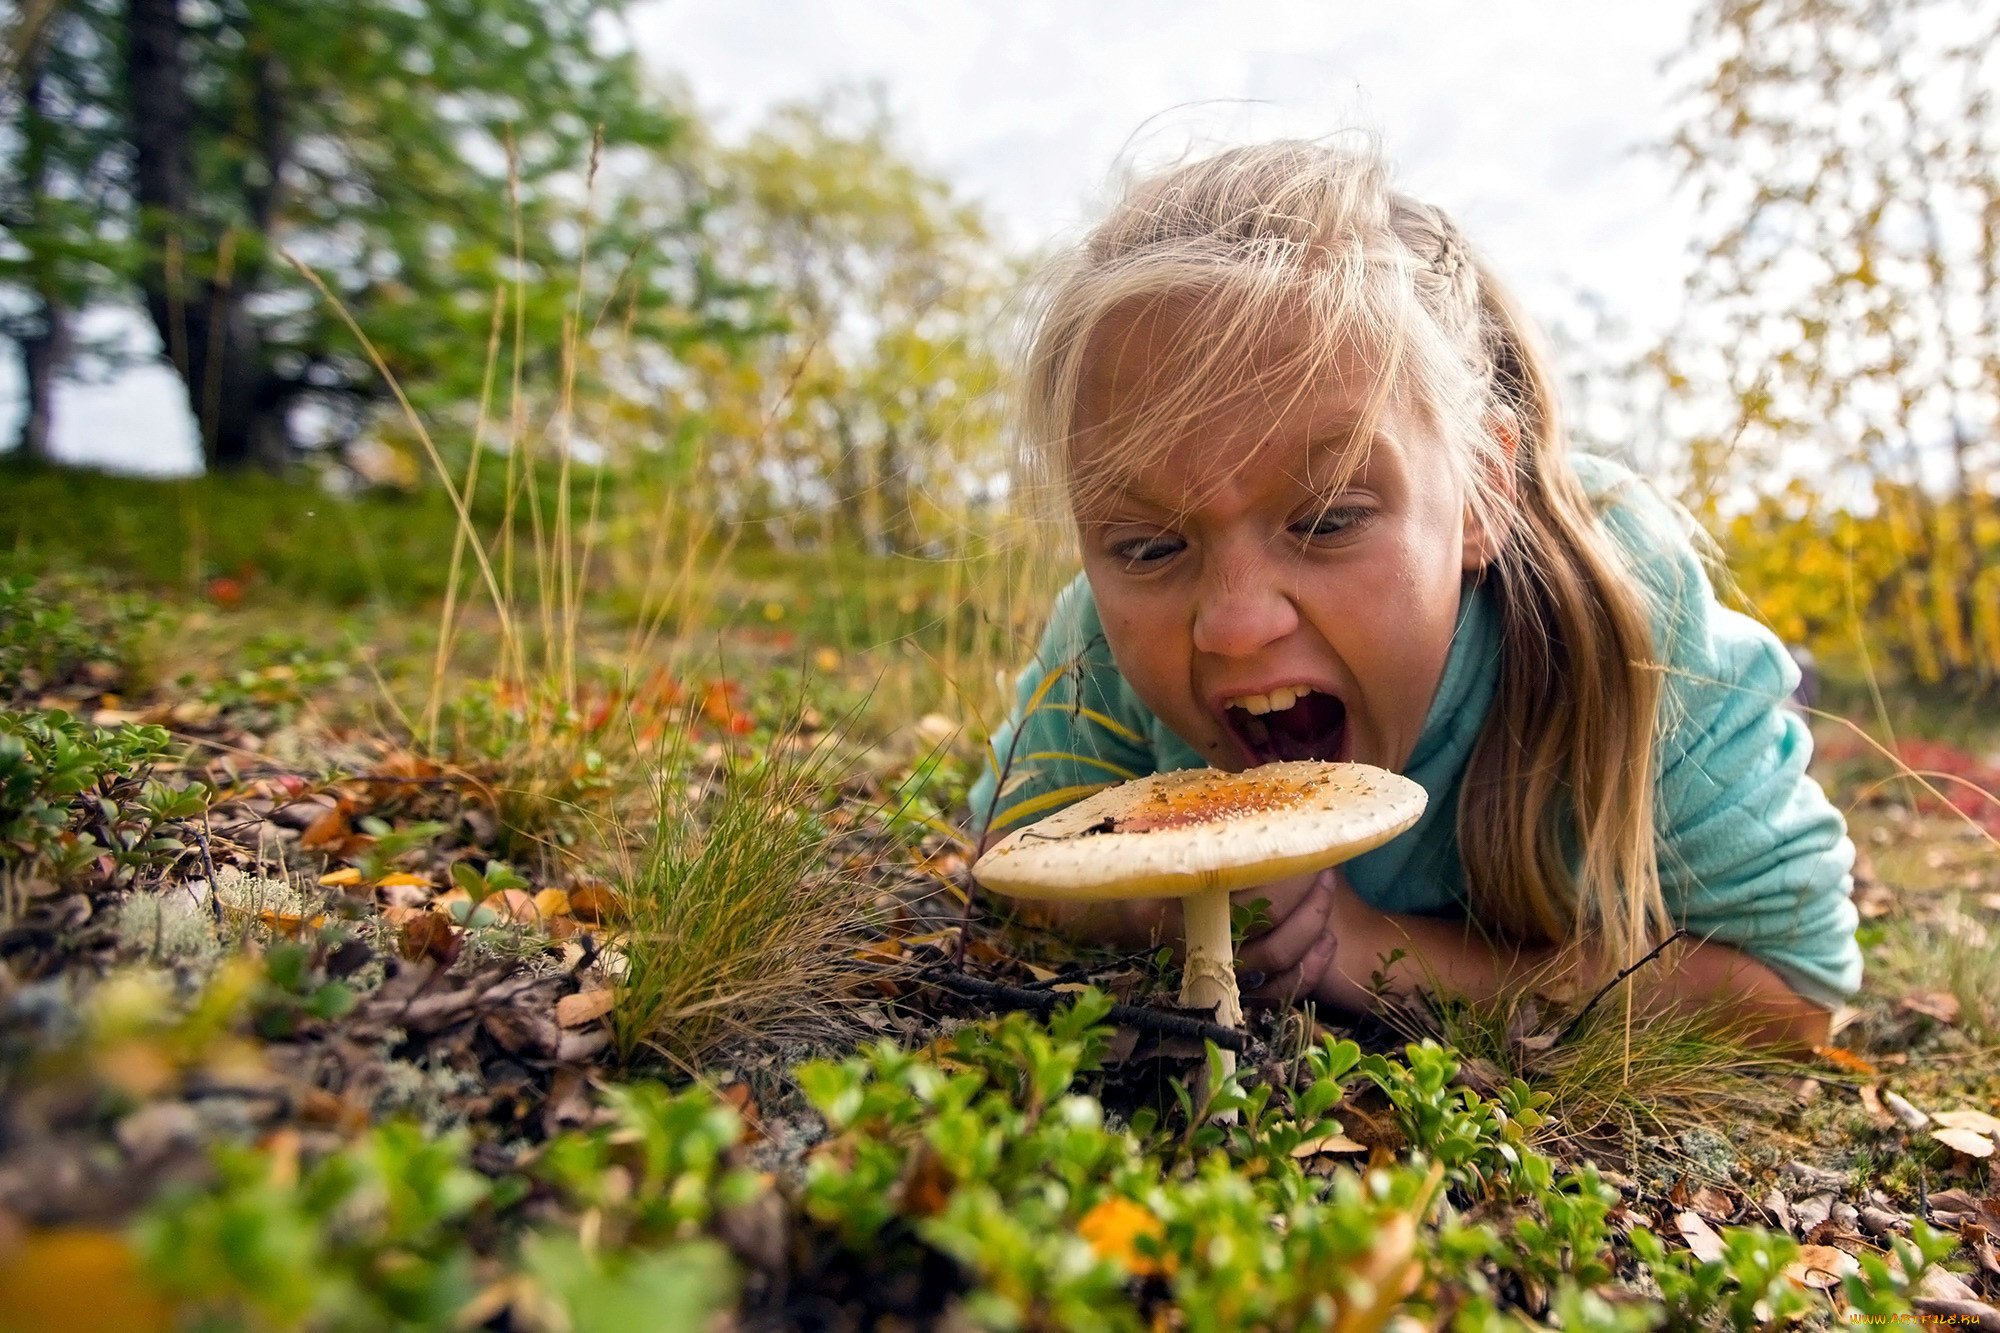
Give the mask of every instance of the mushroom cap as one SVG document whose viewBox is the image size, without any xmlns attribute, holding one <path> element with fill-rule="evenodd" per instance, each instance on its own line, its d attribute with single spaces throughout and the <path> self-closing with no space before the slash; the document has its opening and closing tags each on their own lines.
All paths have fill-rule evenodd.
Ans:
<svg viewBox="0 0 2000 1333">
<path fill-rule="evenodd" d="M 1372 765 L 1305 760 L 1272 763 L 1237 772 L 1198 768 L 1156 774 L 1105 789 L 1003 839 L 979 859 L 972 874 L 986 888 L 1013 897 L 1048 900 L 1089 900 L 1182 896 L 1202 890 L 1247 888 L 1331 866 L 1379 846 L 1411 826 L 1424 809 L 1428 793 L 1416 782 Z"/>
</svg>

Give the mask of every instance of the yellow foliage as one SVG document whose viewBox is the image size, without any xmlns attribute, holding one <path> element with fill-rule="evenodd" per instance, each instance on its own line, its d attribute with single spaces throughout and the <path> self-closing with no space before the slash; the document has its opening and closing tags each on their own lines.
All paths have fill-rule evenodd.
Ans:
<svg viewBox="0 0 2000 1333">
<path fill-rule="evenodd" d="M 1823 510 L 1808 491 L 1796 486 L 1720 523 L 1718 533 L 1739 590 L 1758 616 L 1786 641 L 1810 648 L 1823 662 L 1856 665 L 1862 656 L 1929 684 L 1954 678 L 1985 683 L 2000 678 L 2000 497 L 1975 495 L 1969 524 L 1961 500 L 1928 498 L 1911 488 L 1882 482 L 1875 487 L 1876 512 L 1868 514 Z"/>
</svg>

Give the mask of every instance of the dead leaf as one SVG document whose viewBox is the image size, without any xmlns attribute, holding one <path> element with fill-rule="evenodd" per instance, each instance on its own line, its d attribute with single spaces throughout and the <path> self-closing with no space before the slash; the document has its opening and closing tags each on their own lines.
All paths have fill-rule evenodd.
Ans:
<svg viewBox="0 0 2000 1333">
<path fill-rule="evenodd" d="M 326 924 L 327 917 L 323 914 L 315 914 L 310 917 L 267 910 L 256 913 L 257 920 L 277 933 L 291 940 L 301 939 L 308 931 L 316 931 Z"/>
<path fill-rule="evenodd" d="M 1962 1188 L 1953 1187 L 1949 1189 L 1930 1191 L 1927 1201 L 1934 1221 L 1943 1226 L 1958 1226 L 1958 1219 L 1977 1217 L 1981 1210 L 1981 1202 Z"/>
<path fill-rule="evenodd" d="M 1882 1102 L 1897 1119 L 1913 1130 L 1924 1128 L 1930 1122 L 1930 1117 L 1899 1094 L 1893 1091 L 1885 1091 L 1882 1096 Z"/>
<path fill-rule="evenodd" d="M 905 1174 L 900 1193 L 902 1208 L 906 1213 L 919 1217 L 930 1217 L 943 1210 L 950 1200 L 956 1181 L 940 1155 L 926 1143 L 920 1145 Z"/>
<path fill-rule="evenodd" d="M 1786 1267 L 1786 1276 L 1803 1287 L 1824 1290 L 1838 1286 L 1847 1273 L 1859 1271 L 1859 1261 L 1853 1256 L 1832 1246 L 1807 1244 L 1800 1247 L 1798 1258 Z"/>
<path fill-rule="evenodd" d="M 429 957 L 445 968 L 456 960 L 461 947 L 460 933 L 453 928 L 449 920 L 439 913 L 407 908 L 390 910 L 411 913 L 399 926 L 397 948 L 401 957 L 414 961 Z"/>
<path fill-rule="evenodd" d="M 72 1226 L 32 1229 L 0 1259 L 0 1327 L 12 1329 L 58 1329 L 79 1333 L 129 1333 L 171 1329 L 173 1323 L 167 1304 L 146 1279 L 124 1236 L 112 1231 Z"/>
<path fill-rule="evenodd" d="M 1931 1137 L 1964 1155 L 1983 1159 L 1992 1157 L 1996 1147 L 1994 1140 L 1991 1136 L 1964 1129 L 1946 1127 L 1932 1130 Z"/>
<path fill-rule="evenodd" d="M 352 835 L 347 806 L 342 802 L 329 809 L 312 822 L 301 834 L 300 845 L 304 850 L 339 845 Z"/>
<path fill-rule="evenodd" d="M 351 866 L 345 866 L 329 872 L 319 877 L 318 884 L 324 887 L 346 888 L 359 886 L 362 882 L 362 875 L 359 869 Z"/>
<path fill-rule="evenodd" d="M 1820 1192 L 1795 1201 L 1792 1206 L 1794 1230 L 1801 1236 L 1808 1236 L 1817 1228 L 1828 1221 L 1832 1213 L 1835 1197 L 1831 1192 Z"/>
<path fill-rule="evenodd" d="M 555 1022 L 546 1015 L 524 1007 L 517 1006 L 489 1011 L 481 1019 L 481 1026 L 494 1041 L 511 1054 L 524 1054 L 547 1058 L 556 1054 L 561 1038 Z"/>
<path fill-rule="evenodd" d="M 408 888 L 429 890 L 437 886 L 428 876 L 404 871 L 395 871 L 383 876 L 375 882 L 376 889 L 389 889 Z"/>
<path fill-rule="evenodd" d="M 1719 1261 L 1723 1256 L 1725 1248 L 1721 1238 L 1697 1213 L 1685 1211 L 1678 1214 L 1675 1219 L 1676 1227 L 1696 1257 L 1705 1262 Z"/>
<path fill-rule="evenodd" d="M 564 1028 L 577 1027 L 592 1022 L 610 1012 L 615 1002 L 614 992 L 608 989 L 596 989 L 565 996 L 557 1001 L 555 1008 L 558 1025 Z"/>
<path fill-rule="evenodd" d="M 1895 1118 L 1883 1103 L 1878 1084 L 1871 1083 L 1861 1085 L 1858 1089 L 1858 1096 L 1866 1112 L 1878 1128 L 1889 1128 L 1895 1123 Z"/>
<path fill-rule="evenodd" d="M 534 896 L 518 889 L 507 889 L 489 896 L 483 900 L 481 905 L 492 910 L 502 917 L 519 922 L 534 923 L 541 919 Z"/>
<path fill-rule="evenodd" d="M 601 884 L 585 884 L 569 891 L 568 896 L 571 914 L 578 919 L 592 924 L 605 924 L 623 920 L 627 915 L 624 903 L 615 891 Z"/>
<path fill-rule="evenodd" d="M 1838 1046 L 1815 1046 L 1811 1049 L 1819 1057 L 1843 1071 L 1867 1077 L 1875 1077 L 1879 1072 L 1875 1065 L 1851 1051 Z"/>
<path fill-rule="evenodd" d="M 1761 1206 L 1781 1230 L 1788 1232 L 1792 1230 L 1793 1219 L 1789 1200 L 1777 1188 L 1772 1188 L 1765 1197 Z"/>
<path fill-rule="evenodd" d="M 571 911 L 569 896 L 564 890 L 557 888 L 544 888 L 533 895 L 534 908 L 544 921 L 555 918 L 569 916 Z"/>
<path fill-rule="evenodd" d="M 1137 1276 L 1154 1276 L 1169 1270 L 1171 1263 L 1140 1252 L 1136 1242 L 1142 1237 L 1164 1238 L 1164 1223 L 1145 1206 L 1120 1196 L 1111 1196 L 1094 1205 L 1078 1222 L 1078 1234 L 1101 1257 Z"/>
<path fill-rule="evenodd" d="M 584 1061 L 594 1057 L 610 1044 L 611 1034 L 606 1028 L 597 1027 L 584 1031 L 568 1031 L 561 1034 L 556 1050 L 555 1059 L 566 1064 Z"/>
<path fill-rule="evenodd" d="M 1966 1130 L 1988 1136 L 2000 1134 L 2000 1119 L 1986 1112 L 1975 1109 L 1960 1109 L 1935 1113 L 1932 1117 L 1938 1124 L 1949 1128 Z"/>
<path fill-rule="evenodd" d="M 299 1104 L 299 1114 L 305 1122 L 335 1127 L 345 1133 L 354 1134 L 366 1129 L 369 1123 L 368 1108 L 355 1100 L 317 1087 L 307 1088 Z"/>
<path fill-rule="evenodd" d="M 1737 1205 L 1728 1193 L 1712 1186 L 1704 1185 L 1694 1191 L 1689 1202 L 1694 1210 L 1707 1220 L 1715 1222 L 1728 1222 L 1736 1215 Z"/>
<path fill-rule="evenodd" d="M 1960 1016 L 1960 1002 L 1954 993 L 1934 990 L 1902 996 L 1897 1002 L 1898 1008 L 1908 1012 L 1930 1017 L 1941 1023 L 1955 1024 Z"/>
<path fill-rule="evenodd" d="M 1960 1277 L 1939 1265 L 1932 1265 L 1926 1269 L 1917 1286 L 1918 1296 L 1936 1300 L 1956 1300 L 1975 1301 L 1979 1299 L 1978 1293 Z"/>
<path fill-rule="evenodd" d="M 1337 1132 L 1302 1142 L 1293 1149 L 1291 1155 L 1295 1158 L 1305 1158 L 1321 1154 L 1365 1153 L 1369 1150 L 1366 1145 L 1356 1142 L 1343 1133 Z"/>
</svg>

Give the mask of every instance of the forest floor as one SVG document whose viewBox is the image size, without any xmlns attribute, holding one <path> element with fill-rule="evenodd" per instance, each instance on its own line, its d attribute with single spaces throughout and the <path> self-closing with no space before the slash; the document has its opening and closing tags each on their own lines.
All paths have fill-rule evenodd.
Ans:
<svg viewBox="0 0 2000 1333">
<path fill-rule="evenodd" d="M 104 571 L 27 567 L 0 605 L 0 839 L 0 1326 L 59 1328 L 1167 1327 L 1648 1326 L 1904 1320 L 2000 1327 L 2000 805 L 2000 733 L 1904 708 L 1899 737 L 1822 718 L 1816 772 L 1851 820 L 1867 981 L 1827 1045 L 1802 1062 L 1761 1059 L 1691 1026 L 1623 1023 L 1616 996 L 1585 1017 L 1530 994 L 1479 1010 L 1444 1003 L 1348 1025 L 1300 1011 L 1256 1016 L 1234 1082 L 1206 1096 L 1200 1016 L 1175 1012 L 1172 959 L 1080 950 L 972 896 L 960 826 L 978 727 L 882 656 L 922 634 L 879 632 L 952 596 L 901 574 L 855 580 L 891 603 L 829 620 L 809 579 L 745 556 L 716 629 L 660 672 L 595 671 L 630 647 L 630 624 L 594 614 L 528 671 L 478 613 L 442 657 L 435 606 L 338 605 L 245 576 L 213 575 L 191 596 Z M 1884 748 L 1929 778 L 1885 783 Z"/>
</svg>

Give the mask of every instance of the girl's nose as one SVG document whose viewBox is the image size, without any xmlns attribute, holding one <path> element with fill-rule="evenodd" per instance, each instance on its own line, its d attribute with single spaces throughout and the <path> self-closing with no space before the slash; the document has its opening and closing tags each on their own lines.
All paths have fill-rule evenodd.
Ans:
<svg viewBox="0 0 2000 1333">
<path fill-rule="evenodd" d="M 1248 656 L 1289 635 L 1298 625 L 1297 608 L 1276 581 L 1250 570 L 1230 576 L 1211 575 L 1203 580 L 1197 595 L 1192 635 L 1194 647 L 1200 652 L 1227 657 Z"/>
</svg>

